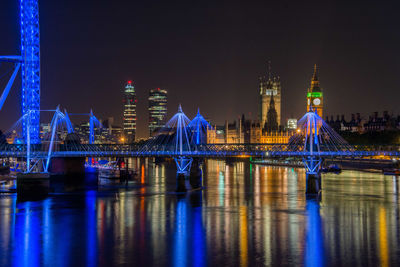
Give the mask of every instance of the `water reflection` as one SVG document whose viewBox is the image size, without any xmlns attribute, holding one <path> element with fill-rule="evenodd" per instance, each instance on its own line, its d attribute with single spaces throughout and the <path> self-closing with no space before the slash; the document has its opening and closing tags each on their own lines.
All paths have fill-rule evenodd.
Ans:
<svg viewBox="0 0 400 267">
<path fill-rule="evenodd" d="M 178 267 L 183 267 L 188 265 L 188 257 L 187 259 L 188 253 L 188 246 L 187 241 L 188 243 L 187 216 L 187 206 L 186 208 L 187 202 L 182 199 L 178 201 L 176 211 L 175 235 L 174 240 L 174 253 L 173 266 Z"/>
<path fill-rule="evenodd" d="M 340 175 L 324 175 L 322 179 L 323 192 L 321 202 L 305 199 L 305 173 L 300 169 L 254 165 L 244 161 L 227 163 L 222 160 L 207 160 L 204 166 L 204 190 L 181 195 L 175 193 L 176 177 L 173 162 L 155 163 L 151 160 L 132 159 L 129 163 L 140 171 L 133 186 L 115 187 L 100 186 L 95 190 L 84 190 L 50 195 L 47 199 L 30 202 L 18 202 L 14 193 L 0 196 L 0 266 L 21 266 L 52 265 L 56 266 L 93 265 L 108 266 L 112 264 L 147 266 L 194 266 L 219 265 L 248 266 L 295 265 L 318 266 L 369 265 L 392 266 L 400 259 L 398 178 L 346 170 Z"/>
<path fill-rule="evenodd" d="M 13 258 L 16 259 L 15 264 L 17 266 L 40 266 L 40 239 L 41 231 L 39 219 L 39 214 L 36 212 L 34 212 L 34 204 L 28 202 L 23 204 L 19 205 L 16 215 L 14 246 L 15 246 Z"/>
<path fill-rule="evenodd" d="M 205 230 L 203 224 L 203 218 L 202 207 L 201 205 L 199 206 L 194 208 L 193 213 L 193 241 L 191 245 L 191 250 L 193 253 L 193 258 L 192 262 L 194 267 L 199 267 L 206 266 L 207 253 L 206 250 L 206 239 Z"/>
<path fill-rule="evenodd" d="M 240 209 L 240 266 L 247 266 L 248 264 L 248 233 L 247 220 L 248 222 L 247 213 L 247 207 L 245 206 L 241 206 Z"/>
<path fill-rule="evenodd" d="M 305 266 L 310 267 L 319 266 L 323 266 L 324 258 L 324 247 L 322 225 L 320 213 L 320 209 L 319 204 L 316 200 L 308 200 L 306 206 L 306 213 L 307 219 L 305 257 Z"/>
<path fill-rule="evenodd" d="M 96 230 L 97 226 L 96 221 L 96 191 L 87 191 L 85 201 L 86 199 L 86 231 L 87 235 L 86 242 L 86 251 L 87 249 L 86 258 L 86 266 L 97 266 L 97 243 Z"/>
<path fill-rule="evenodd" d="M 380 207 L 379 210 L 379 241 L 380 261 L 380 266 L 384 267 L 389 266 L 388 263 L 388 248 L 387 229 L 386 216 L 386 212 L 384 207 Z"/>
</svg>

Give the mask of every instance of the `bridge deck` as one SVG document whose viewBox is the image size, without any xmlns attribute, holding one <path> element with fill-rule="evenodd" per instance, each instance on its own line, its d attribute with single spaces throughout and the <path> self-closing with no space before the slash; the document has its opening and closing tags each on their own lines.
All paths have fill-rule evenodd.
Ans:
<svg viewBox="0 0 400 267">
<path fill-rule="evenodd" d="M 51 157 L 175 157 L 179 156 L 212 158 L 215 157 L 233 157 L 242 156 L 265 157 L 305 157 L 309 156 L 330 157 L 363 157 L 383 155 L 388 156 L 400 156 L 400 147 L 396 146 L 375 147 L 371 146 L 356 146 L 354 150 L 350 151 L 328 151 L 314 152 L 302 151 L 300 147 L 295 151 L 292 150 L 285 144 L 214 144 L 193 146 L 190 151 L 185 151 L 181 153 L 174 152 L 173 148 L 167 147 L 146 147 L 138 145 L 90 145 L 86 144 L 69 146 L 61 144 L 56 146 L 56 149 L 52 152 Z M 0 147 L 0 157 L 26 157 L 27 149 L 26 145 L 15 145 L 5 144 Z M 48 156 L 48 145 L 44 144 L 32 146 L 31 154 L 38 158 L 42 157 L 44 158 Z"/>
</svg>

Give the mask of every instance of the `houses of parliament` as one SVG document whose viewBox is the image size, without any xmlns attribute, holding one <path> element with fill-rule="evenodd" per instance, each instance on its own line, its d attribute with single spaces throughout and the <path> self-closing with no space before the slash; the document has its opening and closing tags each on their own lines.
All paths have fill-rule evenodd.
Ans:
<svg viewBox="0 0 400 267">
<path fill-rule="evenodd" d="M 239 120 L 232 123 L 225 122 L 225 126 L 216 126 L 208 131 L 207 136 L 208 143 L 250 143 L 267 144 L 288 143 L 290 138 L 295 132 L 296 128 L 296 124 L 291 126 L 282 124 L 282 90 L 280 76 L 274 76 L 269 65 L 267 75 L 259 78 L 259 108 L 258 121 L 247 120 L 243 114 Z M 318 70 L 317 64 L 314 68 L 310 86 L 307 90 L 306 99 L 306 111 L 316 111 L 321 118 L 323 115 L 323 93 L 319 83 Z"/>
<path fill-rule="evenodd" d="M 267 76 L 260 77 L 259 81 L 259 115 L 258 122 L 253 123 L 251 126 L 251 143 L 287 143 L 292 134 L 290 130 L 285 128 L 282 124 L 282 119 L 281 115 L 282 107 L 281 103 L 282 95 L 282 90 L 280 78 L 279 76 L 274 76 L 271 71 L 270 63 L 269 63 Z"/>
</svg>

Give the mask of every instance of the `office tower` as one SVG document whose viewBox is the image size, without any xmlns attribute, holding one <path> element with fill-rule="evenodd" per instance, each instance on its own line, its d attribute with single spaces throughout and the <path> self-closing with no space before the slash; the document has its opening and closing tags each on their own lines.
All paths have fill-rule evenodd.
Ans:
<svg viewBox="0 0 400 267">
<path fill-rule="evenodd" d="M 126 142 L 131 143 L 135 141 L 136 127 L 136 101 L 137 103 L 135 89 L 133 84 L 132 81 L 128 81 L 124 89 L 124 103 L 123 124 L 123 128 Z"/>
<path fill-rule="evenodd" d="M 166 122 L 167 108 L 167 91 L 159 88 L 155 88 L 157 89 L 151 89 L 149 93 L 149 99 L 148 97 L 149 105 L 148 107 L 149 111 L 149 132 L 150 136 L 159 129 L 164 126 L 165 122 Z"/>
</svg>

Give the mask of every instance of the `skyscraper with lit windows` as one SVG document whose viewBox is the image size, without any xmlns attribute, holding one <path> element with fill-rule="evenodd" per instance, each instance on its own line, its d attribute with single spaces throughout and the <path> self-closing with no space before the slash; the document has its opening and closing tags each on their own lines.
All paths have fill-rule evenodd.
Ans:
<svg viewBox="0 0 400 267">
<path fill-rule="evenodd" d="M 125 138 L 125 142 L 126 142 L 130 143 L 135 141 L 136 127 L 136 101 L 137 103 L 135 89 L 133 84 L 132 81 L 128 81 L 124 89 L 124 101 L 123 126 Z"/>
<path fill-rule="evenodd" d="M 153 133 L 162 127 L 163 127 L 166 121 L 167 111 L 167 91 L 159 88 L 155 88 L 157 89 L 151 89 L 149 93 L 149 99 L 148 97 L 149 105 L 149 134 L 151 137 Z"/>
</svg>

